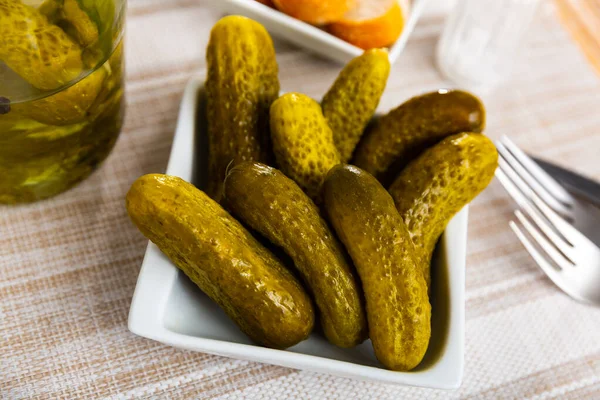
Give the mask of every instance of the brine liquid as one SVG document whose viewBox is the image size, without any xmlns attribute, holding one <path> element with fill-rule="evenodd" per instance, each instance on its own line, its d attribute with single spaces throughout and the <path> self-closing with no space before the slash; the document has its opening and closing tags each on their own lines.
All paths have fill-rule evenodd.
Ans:
<svg viewBox="0 0 600 400">
<path fill-rule="evenodd" d="M 22 77 L 24 68 L 21 62 L 5 50 L 12 43 L 0 37 L 0 203 L 9 204 L 34 201 L 52 196 L 64 191 L 87 177 L 107 156 L 117 140 L 124 117 L 123 78 L 123 48 L 120 34 L 122 28 L 113 14 L 111 25 L 116 32 L 105 29 L 93 46 L 81 46 L 82 64 L 80 77 L 52 90 L 39 90 L 31 81 Z M 42 64 L 38 73 L 54 79 L 58 74 L 51 57 L 47 71 Z M 68 27 L 63 28 L 74 37 L 78 34 Z M 7 55 L 2 61 L 3 47 Z M 81 23 L 73 23 L 80 29 Z M 20 13 L 13 18 L 22 18 Z M 13 41 L 20 46 L 22 42 Z"/>
</svg>

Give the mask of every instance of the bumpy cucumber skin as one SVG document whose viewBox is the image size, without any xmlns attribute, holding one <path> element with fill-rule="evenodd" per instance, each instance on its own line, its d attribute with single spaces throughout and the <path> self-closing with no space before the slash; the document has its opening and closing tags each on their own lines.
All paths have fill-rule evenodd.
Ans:
<svg viewBox="0 0 600 400">
<path fill-rule="evenodd" d="M 99 35 L 98 28 L 86 12 L 80 7 L 79 0 L 46 0 L 38 7 L 38 11 L 43 15 L 47 17 L 50 23 L 57 25 L 73 38 L 84 48 L 92 44 L 98 39 Z"/>
<path fill-rule="evenodd" d="M 413 242 L 420 255 L 425 278 L 430 283 L 430 261 L 437 241 L 454 215 L 486 188 L 493 178 L 498 162 L 498 153 L 492 141 L 484 135 L 476 133 L 460 133 L 449 137 L 427 150 L 419 157 L 410 163 L 400 174 L 389 189 L 391 195 L 399 212 L 408 228 Z"/>
<path fill-rule="evenodd" d="M 321 187 L 327 173 L 332 167 L 340 163 L 340 157 L 333 140 L 333 134 L 322 113 L 321 107 L 316 101 L 305 95 L 297 93 L 287 93 L 279 98 L 272 104 L 270 112 L 270 124 L 274 150 L 277 163 L 279 167 L 286 175 L 294 180 L 318 205 L 321 201 Z"/>
<path fill-rule="evenodd" d="M 320 314 L 321 324 L 329 341 L 337 346 L 346 348 L 355 346 L 363 341 L 367 334 L 367 324 L 360 287 L 345 257 L 344 250 L 322 218 L 318 209 L 297 184 L 276 169 L 259 163 L 241 163 L 229 170 L 224 187 L 224 202 L 234 215 L 282 249 L 290 256 L 313 295 Z"/>
<path fill-rule="evenodd" d="M 410 370 L 420 363 L 428 347 L 431 331 L 430 321 L 431 311 L 426 283 L 416 260 L 416 251 L 411 241 L 407 228 L 395 207 L 392 198 L 374 177 L 356 167 L 348 165 L 338 165 L 329 172 L 323 188 L 326 211 L 335 230 L 348 251 L 360 276 L 365 296 L 370 337 L 378 360 L 389 369 L 403 371 Z"/>
<path fill-rule="evenodd" d="M 95 103 L 98 96 L 102 90 L 105 82 L 108 76 L 107 68 L 101 67 L 87 77 L 66 89 L 50 96 L 31 102 L 13 105 L 13 110 L 44 124 L 60 126 L 81 122 L 90 117 L 88 112 Z"/>
<path fill-rule="evenodd" d="M 373 49 L 365 52 L 348 63 L 341 72 L 336 80 L 324 97 L 321 104 L 324 115 L 333 133 L 334 142 L 340 154 L 341 162 L 345 163 L 349 161 L 359 140 L 377 108 L 381 96 L 385 88 L 390 69 L 390 65 L 387 51 L 382 49 Z"/>
<path fill-rule="evenodd" d="M 245 228 L 205 194 L 180 178 L 158 174 L 149 174 L 138 178 L 129 190 L 126 200 L 127 209 L 131 219 L 141 232 L 158 246 L 190 279 L 224 310 L 228 315 L 252 340 L 267 347 L 284 348 L 297 344 L 308 336 L 314 324 L 314 313 L 310 299 L 300 284 L 282 264 L 254 238 Z"/>
<path fill-rule="evenodd" d="M 82 10 L 77 0 L 64 0 L 63 4 L 62 13 L 65 20 L 73 26 L 75 35 L 74 36 L 83 47 L 86 47 L 92 44 L 98 40 L 99 34 L 98 28 L 86 12 Z"/>
<path fill-rule="evenodd" d="M 0 48 L 0 60 L 33 86 L 39 89 L 46 90 L 56 89 L 75 79 L 81 74 L 83 67 L 81 49 L 62 29 L 49 23 L 46 17 L 34 8 L 14 0 L 0 0 L 0 37 L 2 41 Z"/>
<path fill-rule="evenodd" d="M 485 125 L 485 110 L 481 101 L 470 93 L 458 90 L 442 90 L 411 98 L 376 121 L 367 131 L 356 149 L 354 157 L 354 164 L 375 176 L 386 188 L 397 175 L 411 160 L 416 158 L 425 150 L 450 135 L 462 132 L 482 132 Z"/>
<path fill-rule="evenodd" d="M 207 77 L 206 84 L 209 154 L 209 179 L 207 192 L 215 201 L 220 201 L 222 194 L 222 186 L 227 167 L 241 161 L 257 161 L 267 163 L 271 162 L 271 148 L 269 130 L 269 109 L 279 92 L 278 69 L 272 40 L 265 28 L 257 22 L 241 16 L 227 16 L 218 21 L 212 29 L 206 54 L 207 62 Z"/>
</svg>

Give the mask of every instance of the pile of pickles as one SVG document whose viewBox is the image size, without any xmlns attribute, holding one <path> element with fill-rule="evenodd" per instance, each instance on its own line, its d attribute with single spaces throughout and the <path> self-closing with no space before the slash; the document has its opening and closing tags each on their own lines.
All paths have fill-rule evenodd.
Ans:
<svg viewBox="0 0 600 400">
<path fill-rule="evenodd" d="M 214 25 L 207 50 L 206 110 L 208 119 L 209 183 L 204 191 L 177 177 L 158 174 L 144 175 L 134 182 L 126 197 L 127 210 L 134 224 L 152 241 L 258 345 L 284 349 L 308 338 L 318 317 L 323 335 L 334 345 L 348 349 L 370 338 L 377 358 L 387 369 L 409 371 L 420 363 L 427 350 L 431 334 L 430 264 L 435 245 L 450 219 L 490 183 L 497 165 L 497 152 L 492 142 L 482 134 L 486 115 L 480 100 L 467 92 L 442 90 L 412 98 L 380 118 L 373 118 L 391 69 L 385 50 L 370 50 L 348 63 L 320 103 L 300 93 L 279 94 L 278 68 L 271 38 L 261 25 L 242 16 L 227 16 Z"/>
<path fill-rule="evenodd" d="M 15 203 L 35 201 L 60 193 L 86 177 L 108 155 L 118 136 L 124 115 L 122 53 L 121 37 L 124 3 L 120 0 L 47 0 L 42 1 L 0 0 L 0 176 L 0 203 Z"/>
</svg>

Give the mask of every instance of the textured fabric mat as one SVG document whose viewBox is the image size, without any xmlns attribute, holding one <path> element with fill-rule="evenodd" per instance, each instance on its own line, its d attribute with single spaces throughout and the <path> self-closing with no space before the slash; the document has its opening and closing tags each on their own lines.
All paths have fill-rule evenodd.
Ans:
<svg viewBox="0 0 600 400">
<path fill-rule="evenodd" d="M 498 183 L 494 183 L 471 205 L 466 283 L 466 365 L 462 387 L 456 391 L 440 391 L 364 382 L 180 350 L 132 335 L 125 324 L 146 241 L 128 221 L 123 198 L 132 181 L 142 174 L 165 171 L 182 91 L 189 77 L 205 75 L 204 53 L 210 28 L 219 16 L 206 0 L 130 0 L 127 27 L 127 89 L 128 109 L 126 125 L 113 153 L 98 171 L 78 187 L 49 201 L 18 207 L 0 207 L 0 399 L 33 398 L 155 399 L 203 398 L 230 399 L 436 399 L 555 398 L 600 399 L 600 309 L 576 303 L 555 288 L 531 260 L 507 225 L 514 206 Z M 506 133 L 527 150 L 600 179 L 600 79 L 559 22 L 553 4 L 544 4 L 527 40 L 526 49 L 518 58 L 514 77 L 495 92 L 483 96 L 488 110 L 488 134 L 494 138 Z M 449 85 L 437 72 L 433 63 L 435 45 L 444 17 L 435 11 L 422 18 L 392 73 L 379 109 L 384 112 L 415 94 Z M 340 70 L 338 65 L 316 58 L 286 43 L 276 41 L 282 89 L 301 91 L 319 99 Z"/>
</svg>

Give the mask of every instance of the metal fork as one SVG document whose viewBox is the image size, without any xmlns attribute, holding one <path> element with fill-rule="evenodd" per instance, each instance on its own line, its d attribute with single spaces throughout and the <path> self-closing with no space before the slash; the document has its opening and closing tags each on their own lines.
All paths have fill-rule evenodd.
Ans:
<svg viewBox="0 0 600 400">
<path fill-rule="evenodd" d="M 600 237 L 600 212 L 595 206 L 573 196 L 520 149 L 506 136 L 496 143 L 500 157 L 496 176 L 512 198 L 516 201 L 520 208 L 514 211 L 516 220 L 510 221 L 510 226 L 529 253 L 539 266 L 555 284 L 570 296 L 578 301 L 600 305 L 600 248 L 590 239 Z"/>
</svg>

